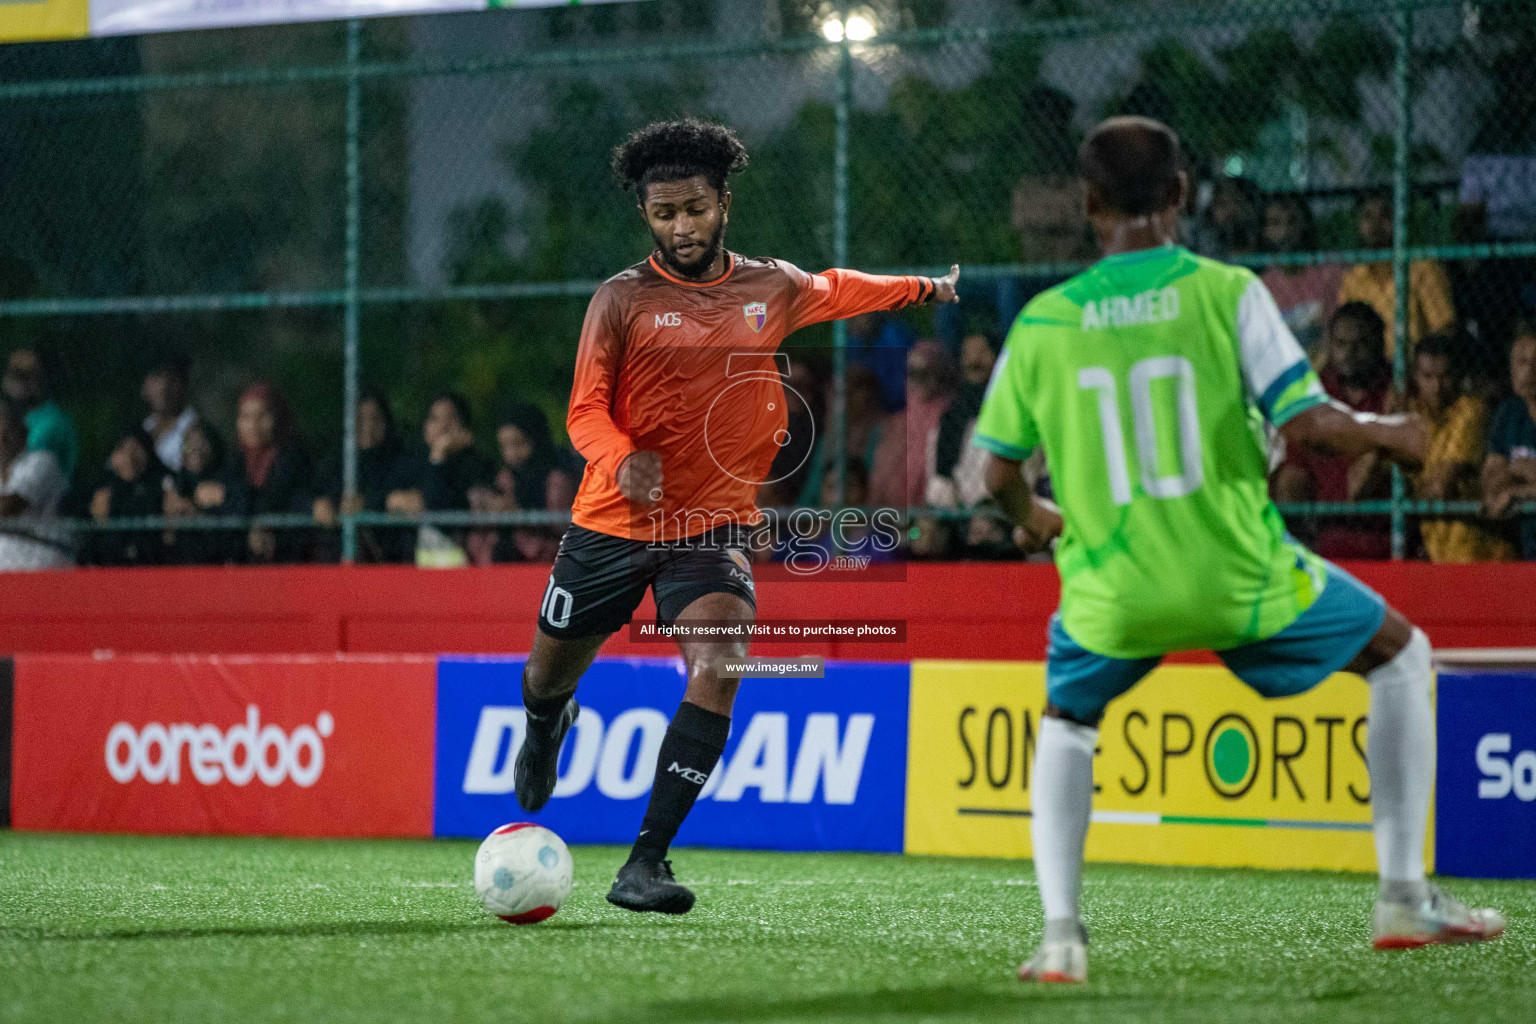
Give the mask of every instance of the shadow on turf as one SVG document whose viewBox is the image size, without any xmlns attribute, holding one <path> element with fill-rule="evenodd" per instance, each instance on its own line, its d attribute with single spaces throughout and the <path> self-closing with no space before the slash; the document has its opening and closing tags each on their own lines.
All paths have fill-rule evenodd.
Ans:
<svg viewBox="0 0 1536 1024">
<path fill-rule="evenodd" d="M 52 932 L 42 929 L 0 927 L 0 938 L 46 941 L 180 940 L 210 938 L 285 938 L 451 934 L 500 927 L 488 920 L 457 923 L 431 922 L 341 922 L 279 926 L 226 926 L 195 928 L 147 928 L 81 932 Z M 613 922 L 602 921 L 582 922 L 573 921 L 543 926 L 538 931 L 577 931 L 615 926 Z"/>
<path fill-rule="evenodd" d="M 1043 996 L 1093 995 L 1092 990 L 1076 986 L 1045 987 L 1019 984 L 1013 987 L 983 988 L 972 986 L 947 986 L 864 992 L 829 993 L 788 999 L 764 1000 L 750 996 L 688 1000 L 651 1003 L 648 1008 L 669 1022 L 783 1020 L 914 1014 L 979 1017 L 990 1011 L 1014 1008 Z"/>
</svg>

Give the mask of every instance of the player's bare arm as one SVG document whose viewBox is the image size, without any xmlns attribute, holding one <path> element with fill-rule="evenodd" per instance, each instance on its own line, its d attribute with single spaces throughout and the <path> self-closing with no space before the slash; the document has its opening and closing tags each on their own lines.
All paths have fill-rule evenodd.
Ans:
<svg viewBox="0 0 1536 1024">
<path fill-rule="evenodd" d="M 1428 429 L 1422 417 L 1415 413 L 1380 415 L 1358 412 L 1334 400 L 1303 411 L 1286 422 L 1280 430 L 1287 443 L 1315 446 L 1351 458 L 1375 454 L 1408 469 L 1415 469 L 1423 464 L 1429 439 Z"/>
<path fill-rule="evenodd" d="M 1034 494 L 1022 474 L 1022 462 L 989 453 L 984 472 L 984 481 L 988 492 L 1011 522 L 1022 532 L 1023 547 L 1030 551 L 1043 550 L 1062 533 L 1063 521 L 1060 511 L 1054 504 Z"/>
</svg>

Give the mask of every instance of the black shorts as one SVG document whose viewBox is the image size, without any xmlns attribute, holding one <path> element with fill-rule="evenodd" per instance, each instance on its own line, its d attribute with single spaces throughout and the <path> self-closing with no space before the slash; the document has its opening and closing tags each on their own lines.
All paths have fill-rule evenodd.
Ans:
<svg viewBox="0 0 1536 1024">
<path fill-rule="evenodd" d="M 629 623 L 649 586 L 653 591 L 660 623 L 669 623 L 699 596 L 720 592 L 735 594 L 756 609 L 751 563 L 740 528 L 723 527 L 686 540 L 659 544 L 611 536 L 572 524 L 564 534 L 541 605 L 538 629 L 555 638 L 570 639 L 611 634 Z"/>
</svg>

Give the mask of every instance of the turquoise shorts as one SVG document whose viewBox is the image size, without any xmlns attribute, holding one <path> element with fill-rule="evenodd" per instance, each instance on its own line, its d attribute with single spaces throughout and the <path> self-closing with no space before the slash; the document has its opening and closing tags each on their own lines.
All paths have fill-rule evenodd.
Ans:
<svg viewBox="0 0 1536 1024">
<path fill-rule="evenodd" d="M 1380 629 L 1385 615 L 1385 601 L 1342 569 L 1328 563 L 1324 588 L 1313 603 L 1286 628 L 1266 639 L 1215 653 L 1236 676 L 1264 697 L 1284 697 L 1304 692 L 1350 663 Z M 1162 655 L 1135 659 L 1122 659 L 1093 653 L 1079 646 L 1062 628 L 1059 612 L 1051 618 L 1046 671 L 1048 701 L 1082 723 L 1096 721 L 1110 701 L 1129 690 L 1161 662 Z"/>
</svg>

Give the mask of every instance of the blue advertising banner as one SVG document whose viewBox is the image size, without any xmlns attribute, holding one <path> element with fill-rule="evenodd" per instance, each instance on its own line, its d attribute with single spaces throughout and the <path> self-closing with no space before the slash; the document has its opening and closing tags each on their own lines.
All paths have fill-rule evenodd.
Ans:
<svg viewBox="0 0 1536 1024">
<path fill-rule="evenodd" d="M 904 826 L 909 666 L 903 663 L 828 663 L 824 680 L 746 680 L 740 688 L 728 747 L 678 836 L 678 844 L 788 850 L 857 850 L 901 852 Z M 526 728 L 519 690 L 523 658 L 439 658 L 434 834 L 480 838 L 508 821 L 534 820 L 574 843 L 630 843 L 643 815 L 662 738 L 685 689 L 682 668 L 676 659 L 599 659 L 584 677 L 578 695 L 583 710 L 562 751 L 557 788 L 549 805 L 531 816 L 517 806 L 513 792 L 513 763 Z"/>
<path fill-rule="evenodd" d="M 1536 878 L 1536 673 L 1455 673 L 1442 671 L 1438 678 L 1438 769 L 1436 803 L 1436 868 L 1439 873 L 1471 877 Z"/>
</svg>

